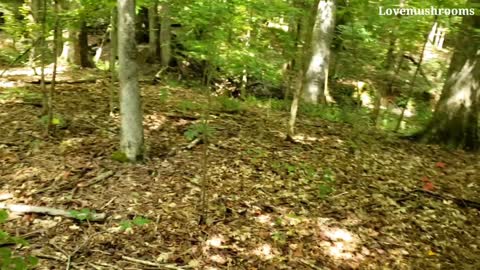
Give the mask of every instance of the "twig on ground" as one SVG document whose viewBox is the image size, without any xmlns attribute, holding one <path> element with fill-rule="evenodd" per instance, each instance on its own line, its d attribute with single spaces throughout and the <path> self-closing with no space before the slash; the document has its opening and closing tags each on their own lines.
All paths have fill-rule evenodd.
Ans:
<svg viewBox="0 0 480 270">
<path fill-rule="evenodd" d="M 121 268 L 117 267 L 117 266 L 105 263 L 101 263 L 95 262 L 97 263 L 89 263 L 89 265 L 93 267 L 93 265 L 105 267 L 107 267 L 107 269 L 117 269 L 121 270 Z"/>
<path fill-rule="evenodd" d="M 85 247 L 92 237 L 101 233 L 103 232 L 98 232 L 86 237 L 84 242 L 80 245 L 72 252 L 68 255 L 67 256 L 67 261 L 66 270 L 69 270 L 71 265 L 72 265 L 72 260 L 74 255 L 80 250 L 84 247 Z"/>
<path fill-rule="evenodd" d="M 123 259 L 127 261 L 133 262 L 145 265 L 150 266 L 168 269 L 179 270 L 192 268 L 188 266 L 178 266 L 171 264 L 160 264 L 148 261 L 138 259 L 126 256 L 122 256 L 122 260 Z"/>
<path fill-rule="evenodd" d="M 184 149 L 188 149 L 189 150 L 193 148 L 203 140 L 201 138 L 197 138 L 195 139 L 186 146 L 185 145 Z"/>
<path fill-rule="evenodd" d="M 90 186 L 98 183 L 106 179 L 107 179 L 113 175 L 115 173 L 112 171 L 107 171 L 105 172 L 100 174 L 92 180 L 84 184 L 79 185 L 79 187 L 83 187 L 82 188 Z"/>
</svg>

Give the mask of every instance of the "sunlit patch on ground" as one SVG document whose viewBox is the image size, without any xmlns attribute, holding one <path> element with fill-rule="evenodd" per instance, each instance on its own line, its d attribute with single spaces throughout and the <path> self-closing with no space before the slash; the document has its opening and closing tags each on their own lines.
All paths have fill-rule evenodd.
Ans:
<svg viewBox="0 0 480 270">
<path fill-rule="evenodd" d="M 274 258 L 276 252 L 275 251 L 271 246 L 270 244 L 264 244 L 259 246 L 252 251 L 252 255 L 258 256 L 260 259 L 267 260 Z"/>
<path fill-rule="evenodd" d="M 159 130 L 163 127 L 162 126 L 166 121 L 166 117 L 163 115 L 157 113 L 155 114 L 145 115 L 144 120 L 144 124 L 147 129 L 152 130 Z"/>
<path fill-rule="evenodd" d="M 340 228 L 336 227 L 331 227 L 324 225 L 320 224 L 319 227 L 318 238 L 319 236 L 318 242 L 319 246 L 324 250 L 327 255 L 336 260 L 351 260 L 355 259 L 357 262 L 364 259 L 362 255 L 358 253 L 361 243 L 357 236 L 353 235 L 350 231 Z"/>
<path fill-rule="evenodd" d="M 255 218 L 256 221 L 263 224 L 272 225 L 272 220 L 270 215 L 262 214 L 264 215 L 260 215 L 256 217 Z"/>
<path fill-rule="evenodd" d="M 220 235 L 216 235 L 218 236 L 214 236 L 207 240 L 205 244 L 206 244 L 207 247 L 215 247 L 217 248 L 222 246 L 222 245 L 225 241 L 224 237 Z"/>
</svg>

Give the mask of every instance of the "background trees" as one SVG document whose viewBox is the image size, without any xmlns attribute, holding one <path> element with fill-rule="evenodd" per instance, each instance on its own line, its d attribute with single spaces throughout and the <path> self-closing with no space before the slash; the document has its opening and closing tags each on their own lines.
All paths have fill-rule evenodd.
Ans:
<svg viewBox="0 0 480 270">
<path fill-rule="evenodd" d="M 277 0 L 268 2 L 251 0 L 247 1 L 169 1 L 145 0 L 137 3 L 136 37 L 141 42 L 136 59 L 142 76 L 162 75 L 177 73 L 181 79 L 204 80 L 210 76 L 214 90 L 221 94 L 236 96 L 245 99 L 249 96 L 284 99 L 287 108 L 296 88 L 303 87 L 300 98 L 299 114 L 313 114 L 328 118 L 347 118 L 339 121 L 362 122 L 366 125 L 413 135 L 427 126 L 431 139 L 441 133 L 450 138 L 455 135 L 428 124 L 438 100 L 437 112 L 445 109 L 444 103 L 451 87 L 453 70 L 462 61 L 456 52 L 448 75 L 446 64 L 452 52 L 457 30 L 472 38 L 462 43 L 475 44 L 475 21 L 467 28 L 459 16 L 440 16 L 434 20 L 432 16 L 378 16 L 378 7 L 402 7 L 431 8 L 435 1 L 411 1 L 381 0 L 374 6 L 367 0 L 349 2 L 345 1 Z M 63 22 L 60 26 L 63 37 L 56 40 L 63 48 L 56 53 L 66 62 L 83 67 L 93 67 L 95 62 L 103 69 L 108 63 L 115 76 L 115 27 L 111 9 L 116 5 L 113 1 L 101 2 L 82 0 L 78 1 L 60 1 L 58 13 Z M 2 28 L 7 37 L 1 57 L 5 63 L 19 63 L 27 59 L 15 59 L 26 50 L 30 51 L 30 64 L 39 63 L 42 55 L 51 63 L 53 53 L 52 38 L 54 26 L 53 3 L 47 2 L 46 25 L 47 49 L 44 54 L 37 53 L 42 46 L 39 37 L 40 29 L 35 22 L 39 20 L 39 1 L 11 1 L 1 4 L 4 23 Z M 445 1 L 437 8 L 465 8 L 465 2 Z M 311 106 L 318 102 L 322 104 L 327 102 L 331 105 Z M 112 111 L 115 105 L 110 101 Z M 443 88 L 443 98 L 439 98 Z M 466 143 L 453 143 L 460 146 Z M 473 44 L 469 49 L 475 51 Z M 444 139 L 431 141 L 449 141 Z M 464 20 L 475 20 L 469 17 Z"/>
</svg>

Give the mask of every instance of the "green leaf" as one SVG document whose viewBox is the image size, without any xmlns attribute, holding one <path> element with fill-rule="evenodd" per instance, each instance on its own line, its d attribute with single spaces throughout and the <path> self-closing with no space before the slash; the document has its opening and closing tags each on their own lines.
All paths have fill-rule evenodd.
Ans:
<svg viewBox="0 0 480 270">
<path fill-rule="evenodd" d="M 59 118 L 53 118 L 52 120 L 52 124 L 55 125 L 60 125 L 61 121 Z"/>
<path fill-rule="evenodd" d="M 6 221 L 8 217 L 8 213 L 4 210 L 0 210 L 0 223 L 2 223 Z"/>
<path fill-rule="evenodd" d="M 10 249 L 8 248 L 0 248 L 0 258 L 3 260 L 7 258 L 10 258 L 12 254 Z"/>
<path fill-rule="evenodd" d="M 124 230 L 130 229 L 132 227 L 132 223 L 129 221 L 121 221 L 120 224 L 121 229 Z"/>
<path fill-rule="evenodd" d="M 149 219 L 141 217 L 135 217 L 132 221 L 133 224 L 136 225 L 140 226 L 145 225 L 151 222 Z"/>
</svg>

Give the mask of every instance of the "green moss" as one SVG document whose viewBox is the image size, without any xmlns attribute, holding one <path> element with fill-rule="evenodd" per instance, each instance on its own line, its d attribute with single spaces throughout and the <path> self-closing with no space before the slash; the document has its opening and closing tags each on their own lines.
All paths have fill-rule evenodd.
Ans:
<svg viewBox="0 0 480 270">
<path fill-rule="evenodd" d="M 116 151 L 112 153 L 111 158 L 112 160 L 124 163 L 129 161 L 129 160 L 126 155 L 126 154 L 120 151 Z"/>
</svg>

